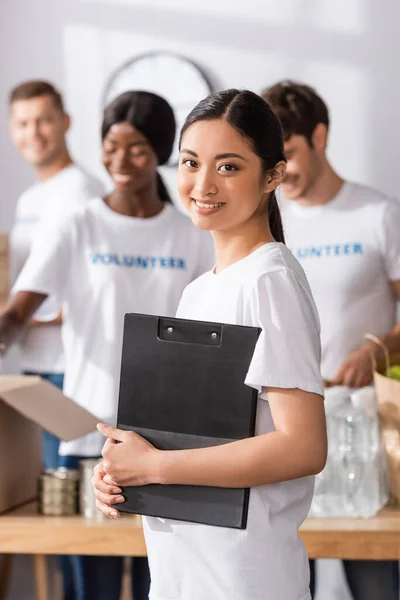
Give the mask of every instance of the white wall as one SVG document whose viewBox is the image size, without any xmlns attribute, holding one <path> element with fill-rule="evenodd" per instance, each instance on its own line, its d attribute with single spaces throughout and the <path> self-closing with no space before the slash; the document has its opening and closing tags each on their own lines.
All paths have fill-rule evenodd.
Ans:
<svg viewBox="0 0 400 600">
<path fill-rule="evenodd" d="M 122 60 L 149 49 L 169 49 L 178 51 L 198 61 L 221 87 L 233 86 L 248 87 L 256 91 L 278 79 L 292 77 L 315 85 L 325 98 L 331 108 L 332 126 L 330 153 L 333 163 L 345 176 L 374 185 L 392 195 L 397 195 L 397 141 L 400 131 L 397 107 L 400 88 L 400 73 L 395 64 L 399 53 L 398 28 L 400 5 L 396 0 L 248 0 L 207 0 L 187 2 L 171 0 L 3 0 L 0 4 L 0 51 L 1 59 L 0 98 L 0 172 L 1 176 L 0 231 L 11 227 L 17 195 L 34 179 L 30 168 L 22 163 L 8 140 L 6 98 L 10 87 L 24 79 L 35 77 L 48 78 L 63 88 L 74 122 L 69 141 L 75 157 L 98 174 L 102 174 L 99 158 L 99 127 L 101 111 L 100 95 L 107 77 Z"/>
<path fill-rule="evenodd" d="M 315 85 L 331 108 L 332 128 L 329 152 L 333 163 L 344 176 L 373 185 L 394 196 L 399 196 L 397 155 L 400 126 L 399 111 L 400 71 L 397 67 L 400 45 L 398 30 L 400 6 L 397 0 L 190 0 L 6 0 L 0 1 L 0 133 L 0 231 L 8 230 L 12 224 L 17 196 L 34 179 L 31 170 L 19 159 L 8 140 L 6 95 L 12 86 L 27 78 L 48 78 L 63 89 L 73 120 L 70 143 L 74 156 L 94 172 L 102 175 L 99 156 L 100 95 L 107 77 L 121 61 L 149 49 L 168 49 L 180 52 L 200 63 L 221 87 L 247 87 L 256 91 L 279 79 L 292 77 Z M 346 599 L 345 592 L 323 594 L 325 600 Z M 337 580 L 331 578 L 333 589 Z"/>
</svg>

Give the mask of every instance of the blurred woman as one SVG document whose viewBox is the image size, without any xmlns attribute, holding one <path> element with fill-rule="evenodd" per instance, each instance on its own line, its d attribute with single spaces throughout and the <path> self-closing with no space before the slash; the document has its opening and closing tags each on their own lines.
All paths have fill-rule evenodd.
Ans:
<svg viewBox="0 0 400 600">
<path fill-rule="evenodd" d="M 51 318 L 55 307 L 63 305 L 63 339 L 66 357 L 65 394 L 107 423 L 115 422 L 118 391 L 124 313 L 135 312 L 171 316 L 175 314 L 182 293 L 187 284 L 213 265 L 212 239 L 208 233 L 198 231 L 173 205 L 157 168 L 169 160 L 175 136 L 175 121 L 172 109 L 164 99 L 151 92 L 126 92 L 111 103 L 105 111 L 102 128 L 103 163 L 114 183 L 114 189 L 107 197 L 95 199 L 62 223 L 43 230 L 41 240 L 37 242 L 14 288 L 14 299 L 0 318 L 0 343 L 9 346 L 36 310 L 44 318 Z M 74 578 L 72 586 L 65 582 L 65 600 L 119 600 L 123 562 L 119 557 L 83 557 L 71 557 Z M 81 458 L 100 456 L 103 442 L 100 434 L 95 432 L 60 446 L 60 466 L 76 468 Z M 147 600 L 149 585 L 147 558 L 136 558 L 133 565 L 133 584 L 136 600 Z"/>
</svg>

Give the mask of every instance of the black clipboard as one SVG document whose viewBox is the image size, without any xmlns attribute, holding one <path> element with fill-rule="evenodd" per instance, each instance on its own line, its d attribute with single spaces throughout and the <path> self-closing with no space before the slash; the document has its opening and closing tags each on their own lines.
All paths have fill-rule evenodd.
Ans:
<svg viewBox="0 0 400 600">
<path fill-rule="evenodd" d="M 159 449 L 166 450 L 198 448 L 218 445 L 254 436 L 258 392 L 244 383 L 261 328 L 205 322 L 138 314 L 125 314 L 117 425 L 120 429 L 136 431 Z M 246 529 L 250 489 L 151 484 L 146 486 L 124 488 L 125 503 L 117 506 L 118 510 L 139 514 L 241 529 Z"/>
</svg>

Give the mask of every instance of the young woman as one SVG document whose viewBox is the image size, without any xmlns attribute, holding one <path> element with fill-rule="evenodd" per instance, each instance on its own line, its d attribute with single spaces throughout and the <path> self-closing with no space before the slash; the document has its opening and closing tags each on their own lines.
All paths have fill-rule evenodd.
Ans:
<svg viewBox="0 0 400 600">
<path fill-rule="evenodd" d="M 115 421 L 118 392 L 124 314 L 132 311 L 174 316 L 184 287 L 215 264 L 211 236 L 194 228 L 190 220 L 173 207 L 157 168 L 169 159 L 175 135 L 175 122 L 172 108 L 160 96 L 145 92 L 129 92 L 120 96 L 106 109 L 102 126 L 103 162 L 114 183 L 114 190 L 104 198 L 95 199 L 61 223 L 53 224 L 45 229 L 35 246 L 15 286 L 16 294 L 10 305 L 0 318 L 0 341 L 7 346 L 12 342 L 33 313 L 44 302 L 40 310 L 43 318 L 51 318 L 63 304 L 63 338 L 66 360 L 65 394 L 109 424 Z M 72 557 L 75 584 L 73 590 L 65 589 L 64 600 L 119 600 L 122 568 L 122 558 Z M 60 466 L 77 467 L 80 457 L 99 457 L 103 443 L 102 435 L 97 432 L 60 445 Z M 133 567 L 135 599 L 148 599 L 149 577 L 146 559 L 135 559 Z"/>
<path fill-rule="evenodd" d="M 255 437 L 217 447 L 180 451 L 159 451 L 138 435 L 103 425 L 98 428 L 108 438 L 103 449 L 104 462 L 97 467 L 93 478 L 99 511 L 115 519 L 119 513 L 109 505 L 123 501 L 119 486 L 157 483 L 251 488 L 247 530 L 234 530 L 148 517 L 143 519 L 151 571 L 151 600 L 306 600 L 310 599 L 308 561 L 297 531 L 308 512 L 313 492 L 313 476 L 324 467 L 327 448 L 322 383 L 319 369 L 320 351 L 318 318 L 310 290 L 302 268 L 285 246 L 279 211 L 274 191 L 284 177 L 286 165 L 280 124 L 268 105 L 259 96 L 247 91 L 228 90 L 216 93 L 202 101 L 189 115 L 181 133 L 178 185 L 182 200 L 197 228 L 212 231 L 216 253 L 216 267 L 186 287 L 177 313 L 179 317 L 256 326 L 263 328 L 245 382 L 257 389 L 259 396 Z"/>
</svg>

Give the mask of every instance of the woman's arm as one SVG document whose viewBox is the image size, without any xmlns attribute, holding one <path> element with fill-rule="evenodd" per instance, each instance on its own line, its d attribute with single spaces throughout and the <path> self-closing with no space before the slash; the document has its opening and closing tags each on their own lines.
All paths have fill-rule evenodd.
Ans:
<svg viewBox="0 0 400 600">
<path fill-rule="evenodd" d="M 14 297 L 4 314 L 6 318 L 2 326 L 0 320 L 0 342 L 4 341 L 1 336 L 6 336 L 9 343 L 13 342 L 25 325 L 43 326 L 61 323 L 60 307 L 66 296 L 66 291 L 73 277 L 72 267 L 74 259 L 74 252 L 79 247 L 77 236 L 77 219 L 81 213 L 74 213 L 62 220 L 50 221 L 41 226 L 40 234 L 36 238 L 29 255 L 13 287 Z M 48 296 L 52 296 L 58 305 L 46 309 L 45 319 L 39 315 L 35 315 L 36 319 L 32 321 L 31 317 Z"/>
<path fill-rule="evenodd" d="M 158 456 L 157 483 L 215 486 L 220 487 L 250 487 L 294 479 L 315 474 L 321 471 L 325 465 L 327 450 L 326 423 L 322 396 L 295 389 L 288 390 L 271 388 L 267 392 L 272 416 L 276 431 L 266 434 L 223 445 L 201 449 L 161 452 Z"/>
<path fill-rule="evenodd" d="M 134 432 L 123 431 L 104 425 L 99 426 L 100 431 L 109 438 L 103 449 L 103 467 L 107 475 L 103 478 L 105 483 L 121 485 L 174 484 L 226 487 L 251 487 L 293 479 L 319 473 L 325 465 L 327 450 L 326 425 L 322 396 L 296 389 L 268 388 L 268 399 L 276 431 L 225 445 L 192 450 L 160 451 Z M 115 499 L 98 496 L 98 500 L 114 503 Z M 98 491 L 112 493 L 101 484 Z"/>
<path fill-rule="evenodd" d="M 13 298 L 10 303 L 0 315 L 0 345 L 3 350 L 13 344 L 27 325 L 29 325 L 31 317 L 47 297 L 47 295 L 29 291 L 19 291 Z"/>
</svg>

